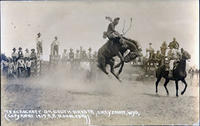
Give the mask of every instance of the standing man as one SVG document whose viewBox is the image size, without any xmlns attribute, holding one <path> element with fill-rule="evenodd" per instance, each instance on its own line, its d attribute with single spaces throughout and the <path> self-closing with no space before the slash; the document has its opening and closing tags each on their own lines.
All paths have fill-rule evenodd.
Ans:
<svg viewBox="0 0 200 126">
<path fill-rule="evenodd" d="M 31 73 L 31 61 L 29 57 L 25 62 L 26 70 L 26 77 L 30 77 Z"/>
<path fill-rule="evenodd" d="M 18 55 L 18 59 L 22 59 L 24 56 L 22 50 L 21 46 L 20 48 L 19 46 Z"/>
<path fill-rule="evenodd" d="M 56 35 L 54 38 L 54 40 L 51 45 L 51 55 L 55 55 L 54 56 L 56 55 L 57 57 L 59 50 L 59 46 L 58 48 L 59 42 L 56 40 L 58 39 Z"/>
<path fill-rule="evenodd" d="M 17 62 L 18 55 L 16 51 L 16 48 L 13 48 L 13 51 L 11 55 L 12 59 L 14 63 L 15 66 Z"/>
<path fill-rule="evenodd" d="M 37 53 L 37 54 L 42 55 L 43 54 L 42 41 L 41 37 L 41 33 L 38 33 L 37 36 L 36 40 L 37 44 L 36 42 L 37 47 L 36 45 Z"/>
<path fill-rule="evenodd" d="M 22 77 L 25 69 L 25 64 L 23 58 L 19 58 L 17 62 L 17 65 L 18 77 Z"/>
<path fill-rule="evenodd" d="M 66 63 L 68 59 L 67 49 L 64 49 L 64 51 L 62 55 L 62 61 Z"/>
<path fill-rule="evenodd" d="M 92 49 L 90 47 L 88 50 L 88 60 L 91 61 L 92 57 L 92 53 L 91 55 Z"/>
<path fill-rule="evenodd" d="M 24 57 L 25 63 L 27 59 L 30 58 L 29 50 L 27 48 L 25 51 Z"/>
<path fill-rule="evenodd" d="M 80 52 L 77 48 L 76 52 L 75 57 L 76 60 L 80 60 Z"/>
<path fill-rule="evenodd" d="M 72 48 L 70 48 L 69 57 L 70 62 L 74 61 L 74 53 Z"/>
</svg>

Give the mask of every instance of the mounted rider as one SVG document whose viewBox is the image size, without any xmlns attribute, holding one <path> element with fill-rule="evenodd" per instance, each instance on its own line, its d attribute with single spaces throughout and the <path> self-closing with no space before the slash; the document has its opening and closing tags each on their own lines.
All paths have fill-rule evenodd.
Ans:
<svg viewBox="0 0 200 126">
<path fill-rule="evenodd" d="M 113 20 L 109 17 L 106 17 L 106 19 L 108 19 L 111 23 L 108 25 L 107 32 L 103 32 L 103 38 L 106 39 L 107 38 L 113 43 L 111 44 L 118 43 L 122 45 L 124 45 L 123 41 L 122 36 L 119 32 L 115 30 L 115 28 L 118 24 L 120 19 L 121 18 L 117 17 L 112 21 Z"/>
<path fill-rule="evenodd" d="M 149 43 L 149 48 L 146 49 L 146 53 L 149 52 L 149 60 L 153 60 L 154 50 L 152 46 L 152 43 Z"/>
<path fill-rule="evenodd" d="M 174 37 L 172 42 L 170 42 L 168 46 L 169 48 L 169 50 L 167 54 L 167 60 L 168 58 L 169 65 L 166 70 L 169 71 L 169 76 L 172 76 L 172 72 L 175 68 L 175 67 L 180 59 L 179 55 L 180 56 L 181 55 L 179 50 L 177 49 L 179 49 L 179 45 L 178 42 L 177 42 L 175 37 Z"/>
</svg>

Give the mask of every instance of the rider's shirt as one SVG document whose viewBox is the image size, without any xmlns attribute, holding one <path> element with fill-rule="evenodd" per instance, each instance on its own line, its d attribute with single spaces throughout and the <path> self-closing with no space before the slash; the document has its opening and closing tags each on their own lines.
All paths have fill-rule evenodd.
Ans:
<svg viewBox="0 0 200 126">
<path fill-rule="evenodd" d="M 111 23 L 108 25 L 107 34 L 110 34 L 117 31 L 115 31 L 115 27 L 114 23 Z"/>
<path fill-rule="evenodd" d="M 115 26 L 113 22 L 109 24 L 108 26 L 107 33 L 107 37 L 110 39 L 118 37 L 116 36 L 118 35 L 114 33 L 118 32 L 115 30 Z"/>
</svg>

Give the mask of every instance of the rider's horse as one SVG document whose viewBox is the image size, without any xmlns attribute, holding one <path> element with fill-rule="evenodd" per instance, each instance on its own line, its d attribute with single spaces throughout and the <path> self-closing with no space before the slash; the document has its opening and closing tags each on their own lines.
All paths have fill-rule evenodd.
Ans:
<svg viewBox="0 0 200 126">
<path fill-rule="evenodd" d="M 176 67 L 173 71 L 173 76 L 171 77 L 168 76 L 169 72 L 170 71 L 166 71 L 166 67 L 167 66 L 163 65 L 156 70 L 156 79 L 157 77 L 156 86 L 156 92 L 157 94 L 158 90 L 157 88 L 160 81 L 162 77 L 166 79 L 165 80 L 164 86 L 167 93 L 168 96 L 169 94 L 167 87 L 168 82 L 171 80 L 175 81 L 176 87 L 176 95 L 178 98 L 178 82 L 181 81 L 185 84 L 185 86 L 182 92 L 181 91 L 181 95 L 183 95 L 187 87 L 187 83 L 186 83 L 185 79 L 187 75 L 186 70 L 186 60 L 191 58 L 190 57 L 190 56 L 183 55 L 181 59 Z"/>
<path fill-rule="evenodd" d="M 130 50 L 129 54 L 126 55 L 129 56 L 134 54 L 134 56 L 132 56 L 132 59 L 135 59 L 138 55 L 138 46 L 136 41 L 123 37 L 123 41 L 124 43 L 122 46 L 121 44 L 117 42 L 113 42 L 109 40 L 98 50 L 98 65 L 97 65 L 105 74 L 109 74 L 108 73 L 106 70 L 106 65 L 109 64 L 110 66 L 110 72 L 120 81 L 119 77 L 118 76 L 122 71 L 124 64 L 124 59 L 123 55 L 128 49 Z M 115 75 L 114 68 L 114 63 L 115 61 L 113 57 L 117 56 L 120 58 L 120 63 L 117 65 L 121 67 L 120 68 L 117 75 L 116 73 Z"/>
</svg>

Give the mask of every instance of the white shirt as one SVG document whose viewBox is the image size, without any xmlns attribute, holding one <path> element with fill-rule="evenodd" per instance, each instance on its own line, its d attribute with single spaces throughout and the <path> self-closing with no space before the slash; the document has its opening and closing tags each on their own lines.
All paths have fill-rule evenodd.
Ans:
<svg viewBox="0 0 200 126">
<path fill-rule="evenodd" d="M 30 57 L 30 55 L 27 51 L 24 55 L 24 57 Z"/>
<path fill-rule="evenodd" d="M 14 52 L 10 55 L 13 57 L 18 57 L 18 53 L 16 52 Z"/>
</svg>

